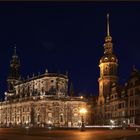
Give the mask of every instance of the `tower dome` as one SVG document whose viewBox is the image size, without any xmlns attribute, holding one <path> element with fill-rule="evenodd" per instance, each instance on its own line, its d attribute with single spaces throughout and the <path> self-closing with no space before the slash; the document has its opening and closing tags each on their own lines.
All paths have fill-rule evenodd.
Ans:
<svg viewBox="0 0 140 140">
<path fill-rule="evenodd" d="M 112 38 L 110 34 L 109 25 L 109 14 L 107 14 L 107 36 L 105 38 L 105 42 L 103 46 L 104 46 L 104 54 L 101 58 L 99 62 L 100 72 L 100 76 L 98 80 L 99 84 L 99 94 L 98 103 L 99 105 L 104 103 L 106 97 L 110 95 L 111 91 L 111 87 L 113 83 L 117 84 L 118 82 L 117 70 L 118 64 L 118 60 L 116 56 L 113 52 L 113 47 Z"/>
<path fill-rule="evenodd" d="M 118 60 L 117 57 L 113 54 L 105 54 L 102 58 L 101 56 L 100 63 L 114 62 L 116 62 L 117 64 Z"/>
</svg>

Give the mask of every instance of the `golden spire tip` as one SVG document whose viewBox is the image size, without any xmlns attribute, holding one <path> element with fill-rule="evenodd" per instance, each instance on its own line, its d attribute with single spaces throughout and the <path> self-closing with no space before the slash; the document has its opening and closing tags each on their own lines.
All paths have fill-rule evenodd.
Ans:
<svg viewBox="0 0 140 140">
<path fill-rule="evenodd" d="M 109 13 L 107 13 L 107 36 L 110 36 L 109 25 Z"/>
</svg>

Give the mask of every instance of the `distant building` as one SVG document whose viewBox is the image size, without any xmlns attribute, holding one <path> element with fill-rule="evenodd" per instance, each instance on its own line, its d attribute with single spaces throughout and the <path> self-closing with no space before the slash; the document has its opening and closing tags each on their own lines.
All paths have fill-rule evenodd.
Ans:
<svg viewBox="0 0 140 140">
<path fill-rule="evenodd" d="M 34 74 L 31 78 L 27 77 L 27 79 L 23 80 L 20 75 L 20 61 L 16 53 L 16 47 L 15 50 L 14 54 L 10 63 L 10 68 L 8 78 L 7 80 L 8 84 L 8 89 L 5 93 L 5 101 L 1 102 L 0 107 L 0 125 L 4 127 L 17 126 L 26 126 L 43 127 L 47 125 L 52 125 L 57 127 L 62 126 L 78 126 L 80 125 L 81 115 L 79 111 L 82 107 L 86 108 L 86 103 L 85 99 L 78 97 L 72 97 L 68 96 L 68 76 L 63 74 L 53 73 L 49 73 L 47 69 L 44 74 L 34 76 Z"/>
<path fill-rule="evenodd" d="M 114 126 L 115 125 L 123 125 L 121 126 L 130 125 L 140 125 L 140 75 L 138 71 L 134 66 L 131 74 L 130 77 L 123 86 L 119 86 L 118 81 L 119 78 L 117 72 L 118 64 L 118 60 L 116 56 L 115 56 L 113 52 L 113 48 L 112 37 L 110 36 L 109 25 L 109 15 L 107 15 L 107 35 L 105 39 L 104 50 L 104 54 L 99 63 L 100 71 L 100 78 L 98 79 L 99 85 L 99 95 L 97 101 L 95 102 L 96 104 L 93 109 L 93 123 L 96 125 L 112 125 L 112 121 Z"/>
<path fill-rule="evenodd" d="M 127 97 L 126 104 L 125 106 L 124 104 L 124 108 L 126 108 L 125 112 L 126 111 L 125 115 L 126 113 L 126 119 L 127 123 L 133 125 L 133 124 L 140 125 L 140 74 L 136 68 L 134 67 L 133 67 L 130 77 L 127 81 L 125 85 L 124 86 L 126 90 L 125 90 L 127 94 L 126 97 Z"/>
</svg>

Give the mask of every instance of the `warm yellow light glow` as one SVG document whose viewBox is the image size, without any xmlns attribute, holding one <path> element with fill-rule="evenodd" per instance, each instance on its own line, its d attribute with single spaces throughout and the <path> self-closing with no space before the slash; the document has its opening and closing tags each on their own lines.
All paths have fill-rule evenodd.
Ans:
<svg viewBox="0 0 140 140">
<path fill-rule="evenodd" d="M 78 122 L 79 123 L 81 123 L 80 119 Z"/>
<path fill-rule="evenodd" d="M 41 94 L 40 99 L 43 99 L 43 96 Z"/>
<path fill-rule="evenodd" d="M 80 96 L 81 99 L 83 99 L 83 96 Z"/>
<path fill-rule="evenodd" d="M 80 111 L 81 114 L 86 114 L 87 112 L 88 111 L 84 108 L 81 108 Z"/>
<path fill-rule="evenodd" d="M 114 124 L 114 120 L 110 120 L 110 123 Z"/>
<path fill-rule="evenodd" d="M 49 124 L 53 123 L 49 120 L 48 123 Z"/>
</svg>

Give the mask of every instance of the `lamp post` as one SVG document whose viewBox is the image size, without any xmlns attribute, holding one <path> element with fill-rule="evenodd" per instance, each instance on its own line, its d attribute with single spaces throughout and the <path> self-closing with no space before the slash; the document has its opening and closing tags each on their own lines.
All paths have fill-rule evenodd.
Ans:
<svg viewBox="0 0 140 140">
<path fill-rule="evenodd" d="M 52 128 L 52 123 L 49 119 L 48 124 L 48 129 L 51 130 Z"/>
<path fill-rule="evenodd" d="M 122 128 L 125 129 L 126 129 L 126 121 L 124 119 L 123 122 Z"/>
<path fill-rule="evenodd" d="M 115 121 L 114 120 L 110 120 L 110 125 L 111 125 L 110 129 L 113 129 L 114 125 L 115 125 Z"/>
<path fill-rule="evenodd" d="M 81 119 L 81 131 L 85 131 L 85 127 L 84 116 L 87 112 L 88 111 L 84 108 L 82 108 L 80 109 Z"/>
</svg>

